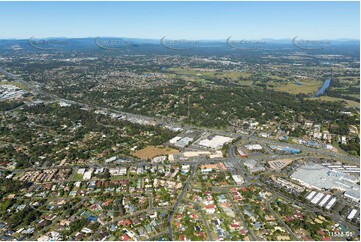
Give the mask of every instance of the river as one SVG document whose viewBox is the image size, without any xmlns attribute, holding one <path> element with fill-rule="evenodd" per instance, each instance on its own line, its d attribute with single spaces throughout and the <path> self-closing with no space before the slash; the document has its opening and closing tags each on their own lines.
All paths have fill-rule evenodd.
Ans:
<svg viewBox="0 0 361 242">
<path fill-rule="evenodd" d="M 329 80 L 328 78 L 323 84 L 321 88 L 315 93 L 315 96 L 319 96 L 323 94 L 324 94 L 325 91 L 329 86 L 331 82 L 330 78 Z"/>
</svg>

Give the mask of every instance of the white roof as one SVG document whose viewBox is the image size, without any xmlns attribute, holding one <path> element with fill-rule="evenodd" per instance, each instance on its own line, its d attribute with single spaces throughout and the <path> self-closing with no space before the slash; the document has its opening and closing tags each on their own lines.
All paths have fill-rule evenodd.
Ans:
<svg viewBox="0 0 361 242">
<path fill-rule="evenodd" d="M 357 209 L 353 209 L 348 216 L 347 219 L 352 220 L 355 216 L 356 215 L 358 210 Z"/>
<path fill-rule="evenodd" d="M 330 209 L 335 203 L 336 202 L 336 198 L 332 198 L 328 204 L 326 205 L 326 209 Z"/>
<path fill-rule="evenodd" d="M 222 136 L 217 135 L 210 139 L 204 139 L 199 142 L 199 145 L 215 149 L 222 147 L 224 144 L 229 142 L 233 140 L 233 138 Z"/>
<path fill-rule="evenodd" d="M 323 207 L 326 203 L 331 197 L 331 195 L 327 194 L 322 200 L 319 204 L 319 206 Z"/>
<path fill-rule="evenodd" d="M 251 144 L 249 145 L 245 145 L 245 148 L 249 150 L 262 150 L 262 146 L 258 144 Z"/>
<path fill-rule="evenodd" d="M 171 144 L 173 144 L 180 140 L 182 137 L 177 136 L 173 138 L 169 141 Z"/>
<path fill-rule="evenodd" d="M 307 200 L 311 200 L 316 194 L 315 190 L 314 192 L 313 190 L 306 198 Z"/>
<path fill-rule="evenodd" d="M 84 174 L 84 173 L 86 169 L 85 168 L 82 168 L 78 169 L 77 173 L 80 174 Z"/>
<path fill-rule="evenodd" d="M 316 204 L 319 202 L 324 195 L 323 193 L 318 193 L 311 201 L 311 203 Z"/>
</svg>

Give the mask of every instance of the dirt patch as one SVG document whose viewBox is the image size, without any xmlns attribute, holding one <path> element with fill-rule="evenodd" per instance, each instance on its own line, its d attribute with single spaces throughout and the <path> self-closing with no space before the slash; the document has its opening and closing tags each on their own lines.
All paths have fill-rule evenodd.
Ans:
<svg viewBox="0 0 361 242">
<path fill-rule="evenodd" d="M 133 155 L 141 159 L 151 159 L 155 157 L 160 155 L 175 154 L 179 153 L 179 151 L 175 149 L 169 148 L 165 148 L 150 146 L 149 146 L 145 148 L 137 151 L 132 154 Z"/>
</svg>

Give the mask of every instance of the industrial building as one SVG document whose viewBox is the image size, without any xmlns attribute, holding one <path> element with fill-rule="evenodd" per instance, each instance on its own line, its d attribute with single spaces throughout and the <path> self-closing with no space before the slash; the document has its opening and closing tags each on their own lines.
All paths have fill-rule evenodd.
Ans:
<svg viewBox="0 0 361 242">
<path fill-rule="evenodd" d="M 318 193 L 315 191 L 311 191 L 306 197 L 306 199 L 310 201 L 312 203 L 316 205 L 318 202 L 318 206 L 322 207 L 326 206 L 326 209 L 330 209 L 335 203 L 336 202 L 336 198 L 329 194 L 328 193 L 325 197 L 323 193 Z M 332 198 L 331 200 L 329 199 Z"/>
<path fill-rule="evenodd" d="M 315 190 L 314 192 L 313 190 L 306 198 L 307 200 L 311 200 L 316 194 Z"/>
<path fill-rule="evenodd" d="M 332 198 L 328 204 L 327 204 L 325 208 L 328 210 L 335 204 L 337 199 L 335 198 L 336 197 Z"/>
<path fill-rule="evenodd" d="M 322 200 L 319 204 L 320 207 L 323 207 L 326 203 L 331 197 L 330 193 L 329 195 L 328 193 Z"/>
<path fill-rule="evenodd" d="M 352 220 L 354 218 L 358 211 L 357 209 L 353 209 L 348 216 L 347 219 Z"/>
<path fill-rule="evenodd" d="M 316 204 L 321 200 L 322 197 L 323 199 L 324 194 L 322 193 L 318 193 L 311 201 L 311 203 Z"/>
</svg>

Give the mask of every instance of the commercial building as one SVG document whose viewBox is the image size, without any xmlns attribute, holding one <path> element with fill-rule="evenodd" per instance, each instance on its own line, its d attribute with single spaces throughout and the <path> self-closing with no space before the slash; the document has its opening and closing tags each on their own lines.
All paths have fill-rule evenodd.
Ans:
<svg viewBox="0 0 361 242">
<path fill-rule="evenodd" d="M 199 143 L 200 146 L 202 146 L 213 149 L 218 149 L 222 148 L 223 145 L 228 143 L 232 141 L 233 139 L 233 138 L 222 136 L 217 135 L 209 139 L 209 138 L 201 140 Z"/>
<path fill-rule="evenodd" d="M 232 175 L 232 177 L 236 183 L 238 185 L 245 183 L 244 182 L 244 180 L 242 176 L 238 175 Z"/>
<path fill-rule="evenodd" d="M 261 145 L 257 144 L 251 144 L 249 145 L 245 145 L 245 148 L 250 151 L 259 151 L 263 149 L 263 147 Z"/>
<path fill-rule="evenodd" d="M 127 169 L 126 167 L 122 167 L 120 168 L 113 168 L 109 169 L 109 172 L 111 176 L 125 176 L 127 173 Z"/>
<path fill-rule="evenodd" d="M 239 148 L 238 147 L 237 152 L 240 156 L 242 158 L 247 158 L 247 155 Z"/>
</svg>

